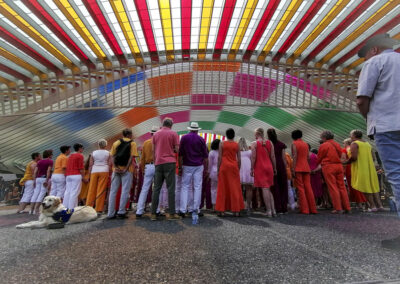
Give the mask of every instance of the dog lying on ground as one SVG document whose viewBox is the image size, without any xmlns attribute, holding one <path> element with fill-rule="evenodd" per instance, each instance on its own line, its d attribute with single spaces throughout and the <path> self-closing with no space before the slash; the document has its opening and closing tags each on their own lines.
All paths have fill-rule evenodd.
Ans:
<svg viewBox="0 0 400 284">
<path fill-rule="evenodd" d="M 60 198 L 55 196 L 48 196 L 43 199 L 41 213 L 38 221 L 33 221 L 17 225 L 16 228 L 43 228 L 55 223 L 68 224 L 85 222 L 94 221 L 97 217 L 97 213 L 92 207 L 86 206 L 80 206 L 73 209 L 68 209 L 62 205 Z"/>
</svg>

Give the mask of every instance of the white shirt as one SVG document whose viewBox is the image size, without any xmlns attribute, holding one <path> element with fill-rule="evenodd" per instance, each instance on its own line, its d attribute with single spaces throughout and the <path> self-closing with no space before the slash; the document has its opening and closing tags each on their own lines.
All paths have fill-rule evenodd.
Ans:
<svg viewBox="0 0 400 284">
<path fill-rule="evenodd" d="M 367 134 L 370 135 L 377 133 L 396 131 L 400 131 L 400 54 L 391 49 L 387 49 L 380 54 L 371 58 L 364 63 L 359 79 L 357 96 L 366 96 L 371 98 L 369 111 L 367 117 Z"/>
<path fill-rule="evenodd" d="M 91 173 L 104 172 L 109 172 L 109 166 L 108 162 L 110 154 L 109 151 L 105 150 L 96 150 L 92 153 L 92 157 L 94 162 L 93 164 Z"/>
</svg>

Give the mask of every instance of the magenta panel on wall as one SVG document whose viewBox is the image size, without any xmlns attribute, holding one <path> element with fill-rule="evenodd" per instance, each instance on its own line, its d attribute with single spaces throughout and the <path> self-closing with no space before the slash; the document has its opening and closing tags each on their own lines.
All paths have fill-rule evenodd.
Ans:
<svg viewBox="0 0 400 284">
<path fill-rule="evenodd" d="M 161 120 L 161 121 L 165 118 L 167 117 L 172 118 L 174 123 L 178 123 L 185 122 L 189 121 L 190 116 L 190 112 L 188 109 L 187 111 L 183 111 L 175 112 L 167 114 L 162 115 L 160 116 Z"/>
<path fill-rule="evenodd" d="M 215 106 L 209 105 L 211 106 L 196 106 L 196 104 L 224 104 L 226 101 L 226 95 L 214 94 L 193 94 L 191 98 L 191 103 L 194 105 L 190 108 L 193 110 L 221 110 L 222 106 L 215 105 Z"/>
<path fill-rule="evenodd" d="M 319 98 L 320 99 L 326 100 L 330 98 L 331 94 L 329 90 L 325 90 L 324 88 L 319 86 L 315 84 L 311 84 L 311 82 L 300 79 L 297 77 L 289 75 L 286 75 L 285 79 L 285 83 L 289 84 L 307 92 Z"/>
<path fill-rule="evenodd" d="M 279 82 L 275 80 L 266 78 L 259 76 L 250 75 L 241 73 L 238 73 L 235 78 L 234 82 L 229 94 L 233 96 L 264 102 L 276 88 Z"/>
</svg>

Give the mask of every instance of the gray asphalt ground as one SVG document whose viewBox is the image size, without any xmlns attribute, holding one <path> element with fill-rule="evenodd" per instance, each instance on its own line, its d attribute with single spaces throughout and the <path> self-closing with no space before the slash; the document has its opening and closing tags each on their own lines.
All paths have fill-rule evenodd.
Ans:
<svg viewBox="0 0 400 284">
<path fill-rule="evenodd" d="M 192 225 L 190 217 L 180 221 L 165 221 L 151 222 L 148 217 L 136 220 L 133 214 L 126 220 L 99 220 L 88 223 L 70 225 L 58 230 L 38 229 L 17 230 L 14 225 L 36 218 L 26 214 L 18 215 L 3 211 L 0 215 L 0 283 L 400 283 L 400 252 L 382 249 L 379 241 L 400 235 L 400 220 L 390 213 L 355 213 L 351 215 L 331 215 L 326 210 L 315 216 L 306 216 L 293 213 L 270 219 L 256 213 L 249 217 L 231 217 L 219 218 L 212 214 L 205 214 L 198 225 Z"/>
</svg>

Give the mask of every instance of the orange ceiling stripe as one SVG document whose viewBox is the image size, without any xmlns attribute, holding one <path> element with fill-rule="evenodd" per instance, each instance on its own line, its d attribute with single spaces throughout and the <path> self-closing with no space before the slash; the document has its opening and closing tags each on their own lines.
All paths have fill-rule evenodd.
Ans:
<svg viewBox="0 0 400 284">
<path fill-rule="evenodd" d="M 5 49 L 0 47 L 0 51 L 2 56 L 6 58 L 25 69 L 26 69 L 33 74 L 35 74 L 39 76 L 42 75 L 46 75 L 43 73 L 35 67 L 22 60 L 22 59 L 16 56 L 12 53 Z"/>
</svg>

